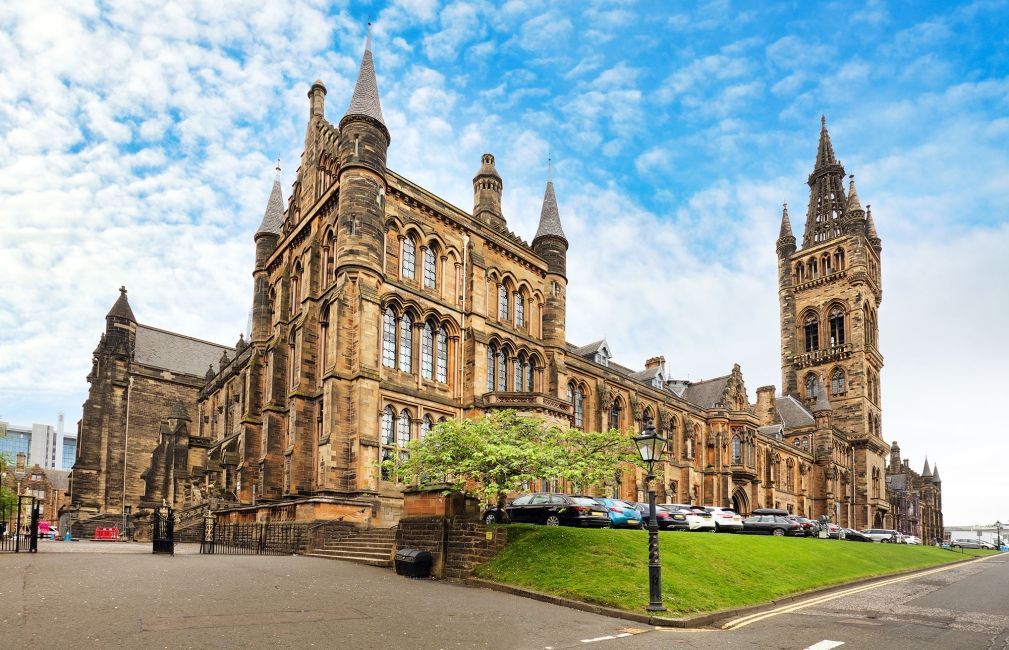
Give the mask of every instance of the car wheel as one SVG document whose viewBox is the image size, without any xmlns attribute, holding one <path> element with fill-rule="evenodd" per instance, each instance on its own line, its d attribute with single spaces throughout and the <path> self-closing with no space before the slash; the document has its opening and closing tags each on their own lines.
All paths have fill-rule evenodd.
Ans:
<svg viewBox="0 0 1009 650">
<path fill-rule="evenodd" d="M 496 524 L 497 520 L 496 513 L 490 512 L 485 515 L 484 519 L 484 523 L 488 525 Z"/>
<path fill-rule="evenodd" d="M 890 543 L 890 540 L 886 539 L 882 539 L 884 540 L 881 540 L 881 543 L 887 544 Z"/>
<path fill-rule="evenodd" d="M 774 536 L 782 536 L 786 535 L 784 530 L 779 528 L 775 528 L 772 532 L 773 537 Z"/>
<path fill-rule="evenodd" d="M 546 517 L 544 524 L 548 526 L 560 526 L 560 520 L 557 515 L 550 515 Z"/>
<path fill-rule="evenodd" d="M 959 549 L 962 548 L 958 545 L 951 545 L 951 548 L 954 549 Z"/>
</svg>

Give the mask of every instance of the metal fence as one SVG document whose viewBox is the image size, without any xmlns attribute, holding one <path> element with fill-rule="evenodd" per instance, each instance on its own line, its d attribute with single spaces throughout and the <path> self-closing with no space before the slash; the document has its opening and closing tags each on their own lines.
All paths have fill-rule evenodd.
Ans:
<svg viewBox="0 0 1009 650">
<path fill-rule="evenodd" d="M 40 517 L 41 503 L 32 496 L 20 495 L 0 505 L 0 552 L 36 552 L 38 541 L 38 525 Z"/>
<path fill-rule="evenodd" d="M 262 523 L 230 524 L 218 524 L 211 516 L 205 521 L 203 538 L 201 542 L 200 554 L 256 555 L 280 555 L 297 554 L 302 550 L 306 532 L 305 526 L 297 524 Z"/>
</svg>

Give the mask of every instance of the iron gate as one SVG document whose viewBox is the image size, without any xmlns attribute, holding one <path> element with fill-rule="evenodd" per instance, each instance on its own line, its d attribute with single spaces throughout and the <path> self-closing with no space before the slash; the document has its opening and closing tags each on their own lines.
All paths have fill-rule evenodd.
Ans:
<svg viewBox="0 0 1009 650">
<path fill-rule="evenodd" d="M 168 506 L 164 505 L 157 508 L 152 515 L 152 542 L 153 544 L 152 553 L 157 554 L 169 554 L 174 555 L 174 520 L 173 509 Z"/>
<path fill-rule="evenodd" d="M 0 502 L 0 552 L 37 552 L 38 536 L 38 525 L 40 517 L 41 502 L 33 496 L 27 495 L 18 495 L 15 502 L 13 498 L 5 502 Z"/>
<path fill-rule="evenodd" d="M 200 554 L 257 555 L 287 555 L 300 553 L 304 548 L 305 527 L 297 524 L 265 523 L 219 524 L 213 515 L 205 516 Z"/>
</svg>

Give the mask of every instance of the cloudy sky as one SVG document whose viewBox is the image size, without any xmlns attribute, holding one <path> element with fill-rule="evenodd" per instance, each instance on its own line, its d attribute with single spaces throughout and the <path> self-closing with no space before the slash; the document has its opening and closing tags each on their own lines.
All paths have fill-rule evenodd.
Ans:
<svg viewBox="0 0 1009 650">
<path fill-rule="evenodd" d="M 821 115 L 826 114 L 835 150 L 872 209 L 883 244 L 884 301 L 880 310 L 884 438 L 898 441 L 913 467 L 936 462 L 943 477 L 946 523 L 1009 521 L 1009 430 L 992 410 L 1008 392 L 1009 353 L 998 337 L 1009 320 L 1009 13 L 1007 2 L 995 0 L 958 4 L 913 2 L 779 2 L 591 2 L 393 0 L 389 2 L 86 1 L 34 3 L 0 0 L 0 395 L 0 418 L 15 424 L 77 422 L 85 398 L 90 357 L 120 285 L 126 285 L 139 322 L 231 345 L 245 329 L 251 300 L 252 235 L 263 214 L 278 156 L 289 189 L 303 140 L 309 83 L 319 77 L 328 87 L 326 114 L 335 124 L 347 108 L 369 17 L 374 20 L 374 52 L 383 108 L 392 138 L 388 166 L 467 210 L 481 152 L 493 152 L 505 184 L 504 208 L 511 229 L 529 240 L 535 231 L 550 153 L 562 217 L 569 240 L 569 340 L 581 344 L 606 336 L 619 363 L 637 368 L 656 353 L 666 356 L 672 376 L 696 380 L 724 374 L 740 362 L 752 399 L 757 386 L 780 383 L 774 243 L 784 200 L 800 237 Z"/>
</svg>

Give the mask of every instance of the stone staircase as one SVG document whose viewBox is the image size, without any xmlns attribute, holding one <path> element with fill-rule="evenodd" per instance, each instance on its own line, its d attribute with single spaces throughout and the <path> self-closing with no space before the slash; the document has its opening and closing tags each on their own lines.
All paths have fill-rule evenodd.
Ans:
<svg viewBox="0 0 1009 650">
<path fill-rule="evenodd" d="M 326 541 L 306 555 L 316 557 L 352 561 L 373 566 L 386 567 L 392 567 L 395 549 L 396 535 L 396 528 L 378 528 L 353 533 Z"/>
</svg>

